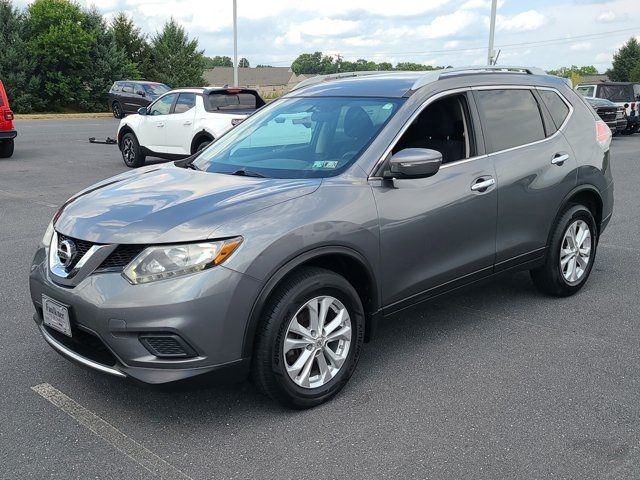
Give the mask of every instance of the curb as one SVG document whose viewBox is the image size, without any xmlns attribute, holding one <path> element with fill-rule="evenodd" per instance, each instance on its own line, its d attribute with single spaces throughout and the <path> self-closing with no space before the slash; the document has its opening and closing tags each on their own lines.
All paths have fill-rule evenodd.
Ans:
<svg viewBox="0 0 640 480">
<path fill-rule="evenodd" d="M 77 119 L 100 118 L 108 118 L 113 116 L 110 112 L 96 112 L 94 113 L 46 113 L 24 114 L 15 114 L 13 119 L 18 121 L 23 120 L 66 120 Z"/>
</svg>

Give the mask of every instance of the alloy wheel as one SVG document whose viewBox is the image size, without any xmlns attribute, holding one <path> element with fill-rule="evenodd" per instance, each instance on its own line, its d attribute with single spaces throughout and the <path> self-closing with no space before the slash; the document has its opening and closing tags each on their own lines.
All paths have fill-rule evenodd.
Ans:
<svg viewBox="0 0 640 480">
<path fill-rule="evenodd" d="M 131 138 L 126 138 L 123 143 L 122 154 L 126 164 L 129 165 L 133 163 L 135 159 L 135 154 L 133 142 Z"/>
<path fill-rule="evenodd" d="M 331 296 L 318 296 L 308 301 L 298 310 L 289 323 L 284 340 L 283 351 L 286 371 L 293 382 L 300 387 L 312 389 L 323 386 L 338 374 L 347 359 L 350 350 L 352 329 L 350 316 L 344 305 L 337 299 Z"/>
<path fill-rule="evenodd" d="M 571 285 L 575 285 L 581 281 L 587 270 L 591 254 L 592 241 L 591 232 L 587 223 L 582 220 L 576 220 L 570 224 L 565 233 L 561 244 L 560 259 L 560 269 L 566 282 Z"/>
</svg>

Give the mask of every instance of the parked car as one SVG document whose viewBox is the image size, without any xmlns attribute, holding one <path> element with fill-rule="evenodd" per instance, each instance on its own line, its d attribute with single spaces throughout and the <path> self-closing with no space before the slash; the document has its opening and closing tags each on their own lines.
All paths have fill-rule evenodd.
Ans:
<svg viewBox="0 0 640 480">
<path fill-rule="evenodd" d="M 129 167 L 141 167 L 148 155 L 167 159 L 180 159 L 196 153 L 256 110 L 264 105 L 264 101 L 255 90 L 235 88 L 186 88 L 173 90 L 161 96 L 146 108 L 140 108 L 137 115 L 133 115 L 121 120 L 117 135 L 117 140 L 125 164 Z"/>
<path fill-rule="evenodd" d="M 640 129 L 640 118 L 639 114 L 640 104 L 640 100 L 634 90 L 634 84 L 629 82 L 600 82 L 593 84 L 580 84 L 575 87 L 577 92 L 586 97 L 594 97 L 608 100 L 624 108 L 627 121 L 627 127 L 623 134 L 632 134 L 636 132 Z"/>
<path fill-rule="evenodd" d="M 110 90 L 108 97 L 109 107 L 115 118 L 123 118 L 126 114 L 135 113 L 142 107 L 146 107 L 160 96 L 172 89 L 166 85 L 158 82 L 140 81 L 127 81 L 115 81 Z"/>
<path fill-rule="evenodd" d="M 609 100 L 590 97 L 585 97 L 585 99 L 594 109 L 600 118 L 608 125 L 611 130 L 613 135 L 624 132 L 627 128 L 627 122 L 624 107 L 617 105 Z"/>
<path fill-rule="evenodd" d="M 613 183 L 609 152 L 611 131 L 588 104 L 561 80 L 524 67 L 472 68 L 432 71 L 316 76 L 255 113 L 198 154 L 180 161 L 129 171 L 83 190 L 65 203 L 50 222 L 30 268 L 30 292 L 36 312 L 34 318 L 46 342 L 68 359 L 108 374 L 155 384 L 174 382 L 198 376 L 240 380 L 250 375 L 258 389 L 291 407 L 308 408 L 330 399 L 346 384 L 379 320 L 436 296 L 506 272 L 529 269 L 535 287 L 558 298 L 573 295 L 585 285 L 594 264 L 598 242 L 613 212 Z"/>
<path fill-rule="evenodd" d="M 8 158 L 12 156 L 14 151 L 14 138 L 18 135 L 13 124 L 14 115 L 10 107 L 8 98 L 2 81 L 0 79 L 0 158 Z"/>
</svg>

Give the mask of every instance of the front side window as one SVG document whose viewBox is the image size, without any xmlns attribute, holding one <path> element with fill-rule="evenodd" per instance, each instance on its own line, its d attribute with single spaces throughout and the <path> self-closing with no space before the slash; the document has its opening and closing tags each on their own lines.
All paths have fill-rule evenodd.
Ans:
<svg viewBox="0 0 640 480">
<path fill-rule="evenodd" d="M 166 115 L 170 113 L 171 106 L 176 98 L 177 94 L 170 94 L 164 96 L 160 98 L 152 104 L 149 108 L 149 115 Z"/>
<path fill-rule="evenodd" d="M 125 93 L 133 93 L 133 85 L 130 83 L 125 83 L 123 84 L 122 85 L 122 92 Z"/>
<path fill-rule="evenodd" d="M 174 109 L 174 113 L 178 114 L 179 113 L 183 113 L 189 110 L 195 106 L 195 94 L 191 93 L 180 93 L 176 102 L 175 108 Z"/>
<path fill-rule="evenodd" d="M 543 101 L 551 116 L 557 130 L 561 127 L 569 113 L 569 108 L 567 105 L 556 92 L 548 90 L 539 90 L 539 94 Z"/>
<path fill-rule="evenodd" d="M 194 161 L 196 168 L 210 172 L 229 173 L 245 170 L 262 176 L 280 178 L 322 178 L 339 174 L 354 162 L 398 109 L 404 100 L 376 98 L 303 97 L 299 98 L 287 98 L 273 103 L 253 115 L 215 142 Z"/>
<path fill-rule="evenodd" d="M 531 91 L 527 89 L 503 89 L 499 90 L 481 90 L 477 92 L 478 104 L 483 119 L 483 133 L 488 140 L 488 149 L 490 153 L 528 144 L 545 138 L 545 132 L 541 115 L 537 101 Z"/>
<path fill-rule="evenodd" d="M 634 94 L 633 87 L 630 83 L 625 85 L 599 85 L 597 97 L 599 98 L 603 98 L 611 101 L 620 103 L 625 102 L 634 101 Z"/>
</svg>

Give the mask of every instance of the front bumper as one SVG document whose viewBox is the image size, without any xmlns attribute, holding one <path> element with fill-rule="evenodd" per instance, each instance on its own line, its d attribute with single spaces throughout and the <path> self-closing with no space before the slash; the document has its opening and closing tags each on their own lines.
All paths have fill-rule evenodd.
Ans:
<svg viewBox="0 0 640 480">
<path fill-rule="evenodd" d="M 9 130 L 7 131 L 0 131 L 0 140 L 4 140 L 11 139 L 15 138 L 17 135 L 17 131 L 15 130 Z"/>
<path fill-rule="evenodd" d="M 201 376 L 212 381 L 242 381 L 248 373 L 249 359 L 242 357 L 242 349 L 253 299 L 257 297 L 261 285 L 257 280 L 221 266 L 191 275 L 140 285 L 131 285 L 118 272 L 94 273 L 72 288 L 56 284 L 51 278 L 47 263 L 47 249 L 40 247 L 31 266 L 30 285 L 32 301 L 36 310 L 35 320 L 46 342 L 63 356 L 86 367 L 119 377 L 126 377 L 150 384 L 161 384 L 175 382 Z M 140 335 L 166 334 L 179 335 L 196 353 L 188 358 L 161 358 L 152 354 L 140 340 Z M 42 318 L 42 294 L 68 305 L 73 337 L 70 338 L 44 325 Z"/>
</svg>

